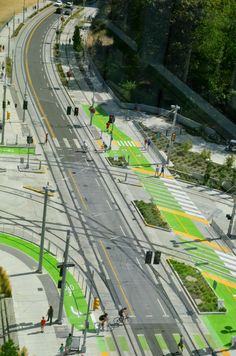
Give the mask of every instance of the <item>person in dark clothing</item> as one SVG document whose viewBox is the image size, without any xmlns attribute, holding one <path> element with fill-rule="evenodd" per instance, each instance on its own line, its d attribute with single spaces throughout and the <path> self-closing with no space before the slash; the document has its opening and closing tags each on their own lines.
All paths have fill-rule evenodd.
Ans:
<svg viewBox="0 0 236 356">
<path fill-rule="evenodd" d="M 48 316 L 47 321 L 50 321 L 50 326 L 52 324 L 53 312 L 53 308 L 54 307 L 50 306 L 47 313 L 47 318 Z"/>
</svg>

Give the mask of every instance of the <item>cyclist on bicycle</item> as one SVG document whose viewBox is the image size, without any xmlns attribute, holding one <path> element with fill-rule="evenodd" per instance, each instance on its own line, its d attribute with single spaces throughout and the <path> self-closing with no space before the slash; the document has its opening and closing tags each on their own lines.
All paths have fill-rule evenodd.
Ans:
<svg viewBox="0 0 236 356">
<path fill-rule="evenodd" d="M 109 314 L 106 313 L 102 314 L 99 318 L 99 330 L 105 331 L 104 330 L 105 323 L 108 323 L 108 315 Z"/>
<path fill-rule="evenodd" d="M 124 320 L 128 318 L 128 312 L 127 307 L 123 307 L 125 308 L 120 309 L 118 313 L 120 322 L 124 322 Z"/>
</svg>

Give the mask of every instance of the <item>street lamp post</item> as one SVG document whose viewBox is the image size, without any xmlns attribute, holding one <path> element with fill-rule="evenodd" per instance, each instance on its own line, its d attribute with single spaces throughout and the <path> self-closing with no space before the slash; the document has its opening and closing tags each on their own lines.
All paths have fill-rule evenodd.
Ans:
<svg viewBox="0 0 236 356">
<path fill-rule="evenodd" d="M 173 135 L 176 123 L 178 110 L 181 108 L 177 105 L 171 105 L 171 109 L 172 109 L 174 114 L 174 118 L 172 123 L 170 135 L 168 146 L 167 155 L 166 163 L 167 165 L 169 164 L 171 151 L 173 141 L 172 143 L 172 135 Z"/>
<path fill-rule="evenodd" d="M 59 266 L 63 269 L 61 285 L 61 290 L 59 306 L 58 311 L 58 317 L 55 323 L 62 324 L 62 318 L 63 310 L 64 298 L 66 283 L 66 281 L 67 267 L 74 266 L 74 264 L 68 264 L 69 247 L 70 241 L 70 230 L 68 230 L 67 233 L 66 242 L 66 246 L 64 254 L 64 262 Z"/>
<path fill-rule="evenodd" d="M 23 122 L 25 122 L 26 111 L 27 109 L 28 104 L 27 99 L 27 81 L 25 81 L 25 89 L 23 103 Z"/>
<path fill-rule="evenodd" d="M 91 284 L 89 294 L 89 296 L 87 308 L 86 318 L 84 322 L 85 327 L 83 335 L 83 344 L 82 344 L 80 352 L 83 353 L 87 352 L 86 351 L 86 345 L 87 331 L 89 327 L 89 316 L 90 308 L 92 293 L 93 281 L 94 275 L 94 271 L 92 271 L 91 276 Z"/>
<path fill-rule="evenodd" d="M 233 228 L 234 219 L 236 211 L 236 196 L 234 196 L 233 201 L 234 205 L 233 206 L 232 212 L 229 224 L 227 235 L 229 237 L 231 237 Z"/>
<path fill-rule="evenodd" d="M 51 192 L 55 192 L 55 190 L 49 188 L 49 183 L 47 183 L 47 184 L 44 188 L 43 186 L 44 192 L 44 201 L 43 216 L 42 223 L 41 236 L 40 249 L 40 253 L 38 267 L 37 271 L 38 273 L 42 273 L 43 256 L 44 252 L 44 244 L 45 234 L 46 216 L 47 209 L 48 193 Z"/>
</svg>

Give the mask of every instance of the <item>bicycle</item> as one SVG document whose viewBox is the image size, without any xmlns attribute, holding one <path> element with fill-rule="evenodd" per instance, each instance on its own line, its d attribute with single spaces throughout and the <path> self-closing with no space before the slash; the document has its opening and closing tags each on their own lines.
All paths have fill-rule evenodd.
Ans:
<svg viewBox="0 0 236 356">
<path fill-rule="evenodd" d="M 123 325 L 127 320 L 128 322 L 129 318 L 128 316 L 117 316 L 119 317 L 115 317 L 113 320 L 113 322 L 116 326 L 117 323 L 118 326 Z"/>
</svg>

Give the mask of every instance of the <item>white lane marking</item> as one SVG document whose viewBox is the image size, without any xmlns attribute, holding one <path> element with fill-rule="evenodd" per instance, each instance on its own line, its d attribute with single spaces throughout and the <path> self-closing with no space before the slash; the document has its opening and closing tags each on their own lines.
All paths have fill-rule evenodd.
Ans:
<svg viewBox="0 0 236 356">
<path fill-rule="evenodd" d="M 73 140 L 75 145 L 77 148 L 81 148 L 80 144 L 79 143 L 78 139 L 74 138 Z"/>
<path fill-rule="evenodd" d="M 65 120 L 64 115 L 61 114 L 61 118 L 64 120 Z"/>
<path fill-rule="evenodd" d="M 131 142 L 131 146 L 137 147 L 136 146 L 135 144 L 132 140 Z"/>
<path fill-rule="evenodd" d="M 60 145 L 58 140 L 55 136 L 55 138 L 53 138 L 53 141 L 56 147 L 60 147 Z"/>
<path fill-rule="evenodd" d="M 97 179 L 96 177 L 95 180 L 98 186 L 100 187 L 101 186 L 98 180 Z"/>
<path fill-rule="evenodd" d="M 111 211 L 112 210 L 113 210 L 108 200 L 106 198 L 106 201 Z"/>
<path fill-rule="evenodd" d="M 57 102 L 55 102 L 56 105 L 59 109 L 59 106 Z"/>
<path fill-rule="evenodd" d="M 225 258 L 235 260 L 236 262 L 236 256 L 224 253 L 225 252 L 219 251 L 217 251 L 215 252 Z"/>
<path fill-rule="evenodd" d="M 120 224 L 120 228 L 124 236 L 125 236 L 125 233 L 121 225 Z"/>
<path fill-rule="evenodd" d="M 71 312 L 75 315 L 79 317 L 79 316 L 84 315 L 78 311 L 77 312 L 74 308 L 74 306 L 69 307 L 71 308 Z"/>
<path fill-rule="evenodd" d="M 146 315 L 147 318 L 153 317 L 153 315 Z"/>
<path fill-rule="evenodd" d="M 163 317 L 169 317 L 166 313 L 164 308 L 161 303 L 159 299 L 157 297 L 157 302 L 158 302 L 163 312 Z"/>
<path fill-rule="evenodd" d="M 69 142 L 67 138 L 63 138 L 63 140 L 65 144 L 66 147 L 69 148 L 70 148 L 70 146 Z"/>
<path fill-rule="evenodd" d="M 140 268 L 143 270 L 143 267 L 142 267 L 140 262 L 138 258 L 136 256 L 136 260 Z"/>
</svg>

